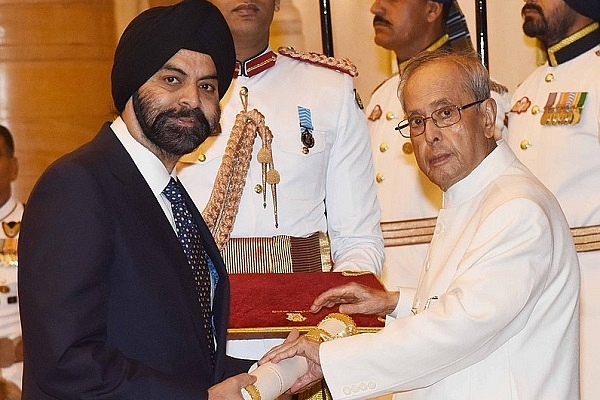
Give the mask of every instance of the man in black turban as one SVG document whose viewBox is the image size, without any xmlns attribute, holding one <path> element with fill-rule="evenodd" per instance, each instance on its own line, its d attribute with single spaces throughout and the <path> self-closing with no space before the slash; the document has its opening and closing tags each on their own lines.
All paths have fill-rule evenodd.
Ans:
<svg viewBox="0 0 600 400">
<path fill-rule="evenodd" d="M 581 231 L 597 235 L 600 224 L 600 76 L 600 0 L 527 0 L 522 8 L 523 30 L 526 35 L 540 40 L 546 53 L 547 63 L 540 66 L 521 83 L 513 95 L 508 127 L 507 142 L 524 164 L 555 194 L 572 228 L 584 228 L 573 232 Z M 600 399 L 600 360 L 597 342 L 600 335 L 600 250 L 587 245 L 578 255 L 581 273 L 580 312 L 580 362 L 581 400 Z M 580 236 L 577 232 L 578 239 L 582 244 L 595 241 Z"/>
<path fill-rule="evenodd" d="M 23 399 L 89 398 L 134 399 L 174 399 L 241 398 L 240 389 L 255 381 L 249 374 L 234 375 L 248 369 L 248 363 L 226 357 L 225 347 L 229 306 L 229 282 L 221 256 L 201 216 L 172 169 L 181 155 L 193 150 L 207 137 L 219 120 L 219 101 L 232 79 L 235 58 L 232 38 L 226 23 L 217 8 L 203 0 L 184 0 L 174 6 L 150 8 L 134 19 L 124 32 L 117 47 L 112 74 L 112 93 L 119 118 L 104 125 L 93 140 L 51 165 L 35 186 L 23 217 L 19 247 L 19 286 L 24 349 Z"/>
</svg>

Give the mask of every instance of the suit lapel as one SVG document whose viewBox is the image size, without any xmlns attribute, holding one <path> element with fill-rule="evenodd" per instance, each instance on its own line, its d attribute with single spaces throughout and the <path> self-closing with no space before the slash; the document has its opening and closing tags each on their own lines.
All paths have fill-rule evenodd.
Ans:
<svg viewBox="0 0 600 400">
<path fill-rule="evenodd" d="M 186 257 L 182 249 L 177 237 L 156 198 L 133 161 L 107 123 L 97 137 L 99 147 L 112 173 L 121 183 L 119 189 L 128 203 L 127 209 L 132 215 L 131 219 L 141 226 L 148 246 L 156 246 L 164 255 L 164 262 L 176 271 L 186 299 L 187 312 L 183 313 L 191 318 L 197 338 L 202 349 L 208 349 L 208 344 L 198 309 L 198 302 L 194 279 Z M 199 224 L 204 243 L 213 243 L 206 245 L 207 250 L 216 267 L 223 285 L 220 280 L 217 289 L 220 298 L 227 297 L 226 305 L 228 310 L 228 283 L 224 266 L 212 237 L 195 206 L 189 207 Z M 218 301 L 215 295 L 215 304 L 213 308 L 218 311 L 214 320 L 219 322 L 219 332 L 226 328 L 227 313 L 223 314 L 220 310 L 223 306 L 223 300 Z M 225 339 L 218 341 L 220 349 L 217 354 L 224 353 Z M 209 353 L 204 351 L 205 365 L 211 365 Z M 221 294 L 224 287 L 227 287 L 227 296 Z M 189 195 L 185 193 L 188 206 L 190 205 Z"/>
</svg>

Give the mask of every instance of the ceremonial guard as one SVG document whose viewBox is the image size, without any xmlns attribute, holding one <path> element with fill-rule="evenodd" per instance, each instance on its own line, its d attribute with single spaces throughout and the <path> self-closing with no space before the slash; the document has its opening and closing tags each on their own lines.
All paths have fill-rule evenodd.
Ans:
<svg viewBox="0 0 600 400">
<path fill-rule="evenodd" d="M 268 46 L 270 24 L 280 1 L 274 0 L 242 5 L 226 0 L 214 0 L 230 25 L 236 49 L 237 65 L 234 81 L 222 101 L 221 132 L 214 134 L 194 153 L 183 158 L 178 167 L 178 173 L 214 235 L 230 273 L 362 270 L 380 275 L 383 259 L 383 241 L 379 225 L 380 217 L 373 179 L 373 169 L 365 116 L 353 83 L 356 67 L 349 61 L 283 47 L 276 52 Z M 273 345 L 268 343 L 249 353 L 245 343 L 238 354 L 230 340 L 228 347 L 229 355 L 258 359 Z"/>
<path fill-rule="evenodd" d="M 366 109 L 375 170 L 375 179 L 385 242 L 385 259 L 382 278 L 387 287 L 392 290 L 399 286 L 416 287 L 422 266 L 427 254 L 428 244 L 435 225 L 435 218 L 441 205 L 442 194 L 439 188 L 428 180 L 417 166 L 410 139 L 402 137 L 396 127 L 405 117 L 397 93 L 400 76 L 409 59 L 417 54 L 415 48 L 424 52 L 445 51 L 474 51 L 464 16 L 457 1 L 447 0 L 427 1 L 410 9 L 407 4 L 375 1 L 370 11 L 374 14 L 375 41 L 378 45 L 394 51 L 398 61 L 399 72 L 386 80 L 376 88 Z M 498 104 L 497 133 L 498 139 L 504 127 L 504 117 L 511 101 L 505 87 L 492 82 L 492 96 Z"/>
<path fill-rule="evenodd" d="M 523 30 L 528 36 L 537 37 L 542 41 L 547 55 L 547 64 L 540 66 L 518 87 L 513 96 L 513 105 L 509 115 L 508 143 L 520 159 L 557 197 L 574 234 L 588 244 L 579 248 L 578 256 L 581 268 L 581 378 L 582 400 L 597 399 L 600 395 L 600 361 L 597 343 L 600 332 L 600 250 L 598 237 L 600 233 L 600 74 L 600 28 L 600 1 L 580 0 L 555 1 L 550 5 L 539 2 L 527 2 L 522 11 L 524 18 Z"/>
<path fill-rule="evenodd" d="M 215 219 L 224 226 L 229 221 L 221 216 L 214 218 L 213 214 L 233 215 L 232 227 L 214 226 L 215 238 L 224 245 L 223 255 L 230 272 L 287 272 L 307 270 L 325 270 L 334 269 L 366 270 L 379 274 L 382 260 L 382 241 L 378 226 L 379 216 L 372 176 L 372 165 L 365 120 L 352 80 L 356 68 L 348 62 L 300 52 L 290 48 L 281 48 L 277 54 L 269 49 L 244 63 L 238 63 L 237 76 L 222 102 L 221 133 L 213 135 L 194 153 L 185 157 L 180 165 L 179 175 L 210 225 Z M 248 148 L 237 151 L 227 143 L 233 135 L 245 135 L 241 130 L 249 130 Z M 296 246 L 305 246 L 316 262 L 296 260 Z M 225 165 L 230 160 L 241 162 L 244 152 L 249 156 L 245 167 Z M 218 234 L 231 228 L 229 241 Z M 223 183 L 223 179 L 236 179 L 239 186 Z M 221 198 L 223 187 L 234 188 Z M 271 164 L 259 162 L 267 154 Z M 205 190 L 214 185 L 213 194 Z"/>
<path fill-rule="evenodd" d="M 0 398 L 12 398 L 8 393 L 17 392 L 21 385 L 23 367 L 22 358 L 22 348 L 21 327 L 19 315 L 17 283 L 17 251 L 21 220 L 24 208 L 23 203 L 16 198 L 12 190 L 12 182 L 18 177 L 18 160 L 14 154 L 14 142 L 11 132 L 5 127 L 0 125 L 0 219 L 2 226 L 0 233 L 0 366 L 1 370 L 0 381 Z M 8 382 L 2 382 L 3 378 Z"/>
</svg>

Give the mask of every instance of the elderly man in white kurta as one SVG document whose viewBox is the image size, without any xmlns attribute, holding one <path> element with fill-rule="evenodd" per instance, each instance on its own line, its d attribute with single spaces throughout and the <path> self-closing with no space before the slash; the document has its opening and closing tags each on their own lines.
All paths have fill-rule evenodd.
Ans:
<svg viewBox="0 0 600 400">
<path fill-rule="evenodd" d="M 393 51 L 398 63 L 398 73 L 389 78 L 375 89 L 365 110 L 368 117 L 368 125 L 371 142 L 378 202 L 381 210 L 381 221 L 385 239 L 385 258 L 381 279 L 388 289 L 393 290 L 403 287 L 415 288 L 418 284 L 419 274 L 428 249 L 427 234 L 420 240 L 426 227 L 430 227 L 441 205 L 442 191 L 418 169 L 409 138 L 402 137 L 395 128 L 405 114 L 398 99 L 397 89 L 403 69 L 409 60 L 420 52 L 449 51 L 474 51 L 465 19 L 457 0 L 439 0 L 418 2 L 375 0 L 371 8 L 376 44 Z M 497 104 L 496 134 L 500 137 L 504 127 L 505 110 L 510 108 L 510 97 L 506 88 L 495 82 L 491 88 L 491 94 Z"/>
<path fill-rule="evenodd" d="M 578 357 L 579 353 L 579 316 L 578 312 L 579 272 L 577 257 L 566 219 L 553 195 L 523 166 L 505 143 L 494 139 L 495 101 L 489 98 L 488 73 L 475 57 L 455 54 L 433 53 L 421 56 L 409 65 L 402 76 L 400 91 L 408 118 L 403 131 L 411 137 L 419 166 L 432 181 L 444 191 L 444 201 L 416 293 L 375 291 L 358 285 L 348 285 L 332 289 L 315 299 L 313 310 L 340 303 L 340 313 L 391 314 L 397 318 L 377 334 L 364 334 L 318 343 L 309 337 L 293 334 L 286 343 L 268 353 L 259 363 L 303 354 L 309 361 L 309 372 L 298 379 L 291 389 L 295 391 L 324 376 L 334 399 L 370 398 L 394 392 L 397 398 L 449 400 L 456 399 L 577 399 L 579 395 Z"/>
</svg>

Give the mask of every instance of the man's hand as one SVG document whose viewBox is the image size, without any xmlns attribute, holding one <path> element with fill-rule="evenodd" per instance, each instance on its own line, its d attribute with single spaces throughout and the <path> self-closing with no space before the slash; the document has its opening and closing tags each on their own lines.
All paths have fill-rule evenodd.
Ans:
<svg viewBox="0 0 600 400">
<path fill-rule="evenodd" d="M 247 373 L 243 373 L 229 378 L 209 388 L 208 393 L 208 400 L 223 400 L 234 399 L 243 400 L 241 390 L 245 387 L 256 382 L 256 377 Z"/>
<path fill-rule="evenodd" d="M 269 362 L 276 363 L 284 359 L 291 358 L 295 356 L 303 356 L 307 361 L 308 365 L 308 369 L 307 373 L 298 378 L 294 383 L 290 389 L 290 393 L 296 393 L 305 390 L 323 378 L 323 374 L 321 369 L 319 355 L 319 343 L 304 336 L 300 336 L 297 330 L 293 329 L 285 340 L 283 344 L 275 347 L 265 354 L 258 362 L 259 365 Z"/>
<path fill-rule="evenodd" d="M 311 307 L 311 311 L 315 313 L 319 311 L 324 307 L 330 308 L 340 303 L 339 312 L 346 314 L 363 314 L 384 316 L 393 312 L 399 300 L 399 292 L 388 292 L 384 290 L 378 290 L 354 282 L 329 289 L 317 297 L 314 301 Z"/>
</svg>

